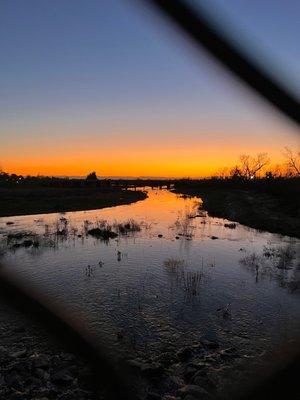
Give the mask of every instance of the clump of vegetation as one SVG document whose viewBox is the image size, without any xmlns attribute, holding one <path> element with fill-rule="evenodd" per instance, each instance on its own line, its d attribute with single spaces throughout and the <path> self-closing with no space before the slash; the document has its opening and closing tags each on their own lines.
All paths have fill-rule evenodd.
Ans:
<svg viewBox="0 0 300 400">
<path fill-rule="evenodd" d="M 37 236 L 36 234 L 32 232 L 20 231 L 21 232 L 9 233 L 6 237 L 7 241 L 7 245 L 9 245 L 11 249 L 36 247 L 34 248 L 36 248 L 40 246 L 40 244 L 38 240 L 37 241 Z"/>
<path fill-rule="evenodd" d="M 93 224 L 93 223 L 85 219 L 84 224 L 84 230 L 85 234 L 89 235 L 102 240 L 107 241 L 110 239 L 117 238 L 118 234 L 112 230 L 112 226 L 105 220 L 101 220 L 95 221 L 97 222 Z M 92 224 L 94 226 L 91 228 Z"/>
<path fill-rule="evenodd" d="M 280 269 L 290 269 L 292 265 L 292 263 L 296 255 L 295 251 L 290 244 L 284 247 L 282 246 L 278 247 L 268 246 L 264 246 L 263 251 L 263 256 L 267 258 L 270 258 L 274 259 L 274 266 Z"/>
<path fill-rule="evenodd" d="M 7 235 L 7 239 L 8 241 L 17 240 L 22 240 L 22 239 L 34 237 L 36 235 L 32 232 L 22 231 L 14 233 L 10 233 Z"/>
<path fill-rule="evenodd" d="M 96 227 L 98 228 L 93 228 L 88 230 L 87 233 L 88 234 L 98 239 L 104 240 L 108 240 L 114 238 L 115 238 L 119 235 L 108 228 L 104 229 L 103 229 Z"/>
<path fill-rule="evenodd" d="M 61 236 L 67 236 L 68 234 L 68 226 L 69 222 L 65 217 L 61 217 L 56 221 L 55 226 L 55 234 Z"/>
<path fill-rule="evenodd" d="M 199 294 L 200 286 L 200 284 L 202 280 L 204 275 L 202 271 L 188 271 L 186 272 L 182 271 L 181 278 L 181 283 L 185 292 L 190 296 L 195 296 Z"/>
<path fill-rule="evenodd" d="M 290 245 L 285 247 L 282 247 L 278 248 L 277 252 L 277 256 L 278 260 L 276 264 L 276 267 L 280 269 L 289 269 L 292 267 L 292 263 L 295 257 L 295 252 Z"/>
<path fill-rule="evenodd" d="M 133 219 L 129 219 L 128 221 L 121 223 L 115 223 L 114 226 L 118 232 L 122 235 L 125 235 L 129 233 L 137 232 L 141 230 L 141 228 L 140 224 Z"/>
<path fill-rule="evenodd" d="M 169 258 L 164 261 L 164 265 L 168 270 L 175 271 L 178 269 L 183 268 L 185 264 L 184 260 L 180 259 L 173 258 Z"/>
<path fill-rule="evenodd" d="M 235 229 L 237 226 L 237 224 L 235 223 L 226 223 L 225 222 L 224 227 L 231 229 Z"/>
<path fill-rule="evenodd" d="M 255 253 L 250 253 L 252 254 L 249 254 L 240 259 L 240 263 L 250 269 L 255 271 L 256 277 L 256 281 L 258 281 L 259 272 L 260 273 L 266 272 L 265 271 L 265 267 L 263 258 Z"/>
<path fill-rule="evenodd" d="M 192 219 L 189 212 L 186 212 L 184 215 L 180 214 L 179 215 L 174 225 L 177 231 L 179 236 L 183 236 L 187 238 L 192 238 L 194 233 L 195 228 L 192 224 Z"/>
<path fill-rule="evenodd" d="M 228 305 L 218 308 L 217 311 L 219 312 L 223 319 L 231 319 L 231 308 L 230 304 L 226 304 Z"/>
</svg>

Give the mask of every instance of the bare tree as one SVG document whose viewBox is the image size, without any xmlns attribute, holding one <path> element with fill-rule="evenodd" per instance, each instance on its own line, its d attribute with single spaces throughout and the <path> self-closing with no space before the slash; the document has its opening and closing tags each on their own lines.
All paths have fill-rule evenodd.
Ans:
<svg viewBox="0 0 300 400">
<path fill-rule="evenodd" d="M 228 167 L 223 167 L 219 169 L 218 169 L 215 174 L 214 176 L 217 178 L 222 179 L 224 179 L 230 175 L 230 172 Z"/>
<path fill-rule="evenodd" d="M 229 174 L 231 178 L 238 179 L 243 177 L 242 174 L 242 173 L 238 165 L 236 165 L 230 169 L 230 173 Z"/>
<path fill-rule="evenodd" d="M 265 166 L 269 164 L 270 161 L 268 156 L 267 153 L 259 153 L 254 157 L 245 154 L 240 156 L 240 163 L 239 170 L 241 174 L 241 176 L 247 179 L 252 179 L 256 177 L 259 171 L 261 171 Z"/>
<path fill-rule="evenodd" d="M 300 176 L 300 151 L 295 152 L 289 148 L 287 147 L 285 147 L 283 154 L 286 160 L 286 165 L 288 169 L 289 174 L 292 175 Z"/>
</svg>

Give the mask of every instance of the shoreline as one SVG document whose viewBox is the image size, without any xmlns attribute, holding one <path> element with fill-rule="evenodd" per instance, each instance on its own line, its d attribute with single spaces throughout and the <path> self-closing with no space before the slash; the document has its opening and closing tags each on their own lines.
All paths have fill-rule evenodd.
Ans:
<svg viewBox="0 0 300 400">
<path fill-rule="evenodd" d="M 10 189 L 4 188 L 0 188 L 0 217 L 8 217 L 43 214 L 68 212 L 94 210 L 117 206 L 130 204 L 147 198 L 147 194 L 142 191 L 138 191 L 117 189 L 77 188 L 47 188 L 39 187 L 37 188 L 16 188 Z"/>
<path fill-rule="evenodd" d="M 182 187 L 178 186 L 173 192 L 180 195 L 194 196 L 202 199 L 203 203 L 203 208 L 210 216 L 215 217 L 224 218 L 258 230 L 296 238 L 300 239 L 300 222 L 296 215 L 291 215 L 282 204 L 281 198 L 278 198 L 267 193 L 259 192 L 253 190 L 231 189 L 216 187 Z"/>
</svg>

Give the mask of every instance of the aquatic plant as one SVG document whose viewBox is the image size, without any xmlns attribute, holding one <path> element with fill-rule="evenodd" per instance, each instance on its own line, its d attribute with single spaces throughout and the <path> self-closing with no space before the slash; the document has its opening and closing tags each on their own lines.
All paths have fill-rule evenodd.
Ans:
<svg viewBox="0 0 300 400">
<path fill-rule="evenodd" d="M 140 224 L 133 219 L 130 219 L 122 223 L 119 223 L 115 222 L 113 226 L 121 235 L 125 235 L 129 233 L 137 232 L 141 230 L 141 224 Z"/>
<path fill-rule="evenodd" d="M 287 244 L 289 245 L 275 247 L 271 245 L 264 246 L 263 251 L 263 255 L 264 257 L 273 259 L 273 265 L 279 269 L 290 269 L 292 266 L 293 261 L 296 257 L 296 253 L 291 244 Z"/>
<path fill-rule="evenodd" d="M 217 310 L 221 315 L 223 319 L 231 319 L 231 306 L 229 302 L 227 305 L 219 308 Z"/>
<path fill-rule="evenodd" d="M 240 259 L 240 262 L 243 266 L 244 265 L 251 270 L 254 270 L 256 275 L 256 281 L 258 281 L 259 272 L 260 273 L 265 272 L 265 268 L 263 257 L 260 256 L 255 253 L 250 253 L 252 254 L 248 254 Z M 264 268 L 263 270 L 261 269 Z"/>
<path fill-rule="evenodd" d="M 118 234 L 112 231 L 108 228 L 104 229 L 96 228 L 92 228 L 87 231 L 87 234 L 92 236 L 98 239 L 107 240 L 114 238 L 118 236 Z"/>
<path fill-rule="evenodd" d="M 190 296 L 195 296 L 199 294 L 200 286 L 201 281 L 202 281 L 204 275 L 203 271 L 182 271 L 181 274 L 180 281 L 183 288 L 186 293 Z"/>
<path fill-rule="evenodd" d="M 85 272 L 86 276 L 90 277 L 94 275 L 94 271 L 93 266 L 92 268 L 89 264 L 85 269 Z"/>
<path fill-rule="evenodd" d="M 185 264 L 184 260 L 180 259 L 173 258 L 169 258 L 164 261 L 164 265 L 168 270 L 173 271 L 174 271 L 180 268 L 183 268 Z"/>
<path fill-rule="evenodd" d="M 55 224 L 55 234 L 61 236 L 67 236 L 69 232 L 68 227 L 69 222 L 65 217 L 62 217 L 58 218 Z"/>
<path fill-rule="evenodd" d="M 231 229 L 235 229 L 237 226 L 237 224 L 235 223 L 226 223 L 225 222 L 224 227 Z"/>
<path fill-rule="evenodd" d="M 27 238 L 35 237 L 36 235 L 35 233 L 27 231 L 19 231 L 21 232 L 10 233 L 6 236 L 8 241 L 8 242 L 13 241 L 21 240 Z"/>
<path fill-rule="evenodd" d="M 175 222 L 174 226 L 177 231 L 178 235 L 190 238 L 192 238 L 194 233 L 195 227 L 192 223 L 192 219 L 189 216 L 189 214 L 186 214 L 182 216 L 183 215 L 179 214 L 177 219 Z"/>
<path fill-rule="evenodd" d="M 289 245 L 285 247 L 279 247 L 277 250 L 277 258 L 278 260 L 275 266 L 280 269 L 288 269 L 292 268 L 292 264 L 296 254 L 295 250 L 293 249 L 291 245 Z"/>
</svg>

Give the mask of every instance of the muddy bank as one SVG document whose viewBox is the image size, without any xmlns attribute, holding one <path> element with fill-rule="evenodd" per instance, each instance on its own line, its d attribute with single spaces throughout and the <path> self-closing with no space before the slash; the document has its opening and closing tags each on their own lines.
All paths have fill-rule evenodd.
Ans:
<svg viewBox="0 0 300 400">
<path fill-rule="evenodd" d="M 55 187 L 51 188 L 44 188 L 0 188 L 0 217 L 7 216 L 27 215 L 58 212 L 77 211 L 97 209 L 114 206 L 129 204 L 140 200 L 144 200 L 147 196 L 144 192 L 118 189 L 78 188 L 59 188 Z"/>
<path fill-rule="evenodd" d="M 0 399 L 6 400 L 44 399 L 79 399 L 84 400 L 103 399 L 102 395 L 93 383 L 93 373 L 86 360 L 82 359 L 66 350 L 51 337 L 47 333 L 42 327 L 30 321 L 23 315 L 7 304 L 6 300 L 1 297 L 0 302 Z"/>
<path fill-rule="evenodd" d="M 287 199 L 273 196 L 269 194 L 250 190 L 227 190 L 223 188 L 215 188 L 207 187 L 203 188 L 183 187 L 178 186 L 174 192 L 179 194 L 200 197 L 203 201 L 203 208 L 212 216 L 229 219 L 259 230 L 300 238 L 299 200 L 296 198 L 288 200 L 294 204 L 292 212 L 285 205 Z"/>
</svg>

